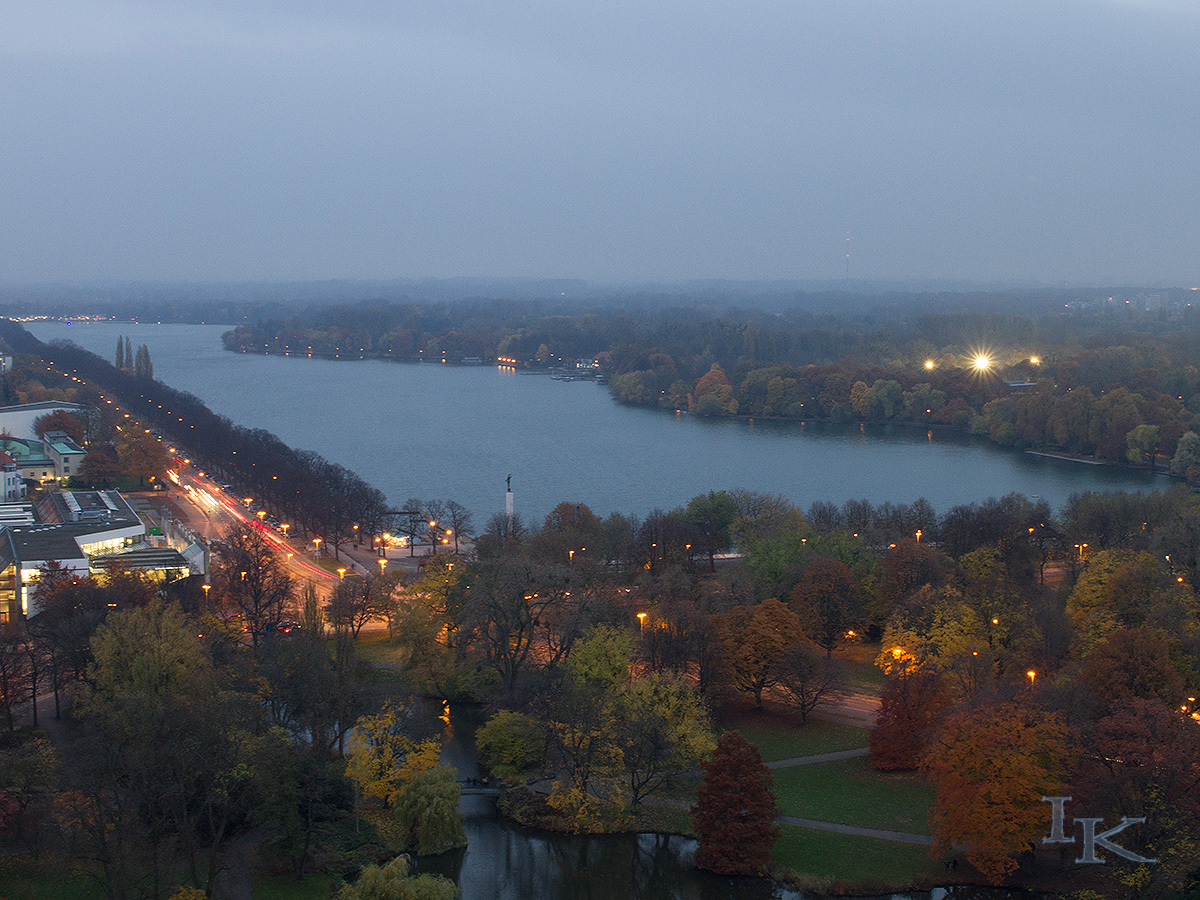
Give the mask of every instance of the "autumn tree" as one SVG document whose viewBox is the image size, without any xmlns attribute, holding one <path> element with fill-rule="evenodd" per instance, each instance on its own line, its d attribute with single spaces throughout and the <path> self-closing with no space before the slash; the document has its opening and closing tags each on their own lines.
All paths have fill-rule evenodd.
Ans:
<svg viewBox="0 0 1200 900">
<path fill-rule="evenodd" d="M 346 774 L 364 796 L 378 799 L 391 806 L 417 774 L 438 765 L 441 744 L 433 739 L 417 741 L 405 733 L 405 708 L 397 703 L 388 701 L 378 713 L 359 718 L 350 739 Z"/>
<path fill-rule="evenodd" d="M 806 632 L 818 646 L 822 647 L 828 655 L 848 639 L 848 631 L 860 627 L 864 612 L 861 605 L 859 586 L 852 573 L 844 563 L 827 557 L 819 557 L 807 566 L 799 584 L 792 590 L 790 608 L 800 616 Z"/>
<path fill-rule="evenodd" d="M 695 865 L 722 874 L 761 874 L 770 862 L 771 850 L 780 833 L 774 822 L 777 816 L 776 800 L 772 790 L 772 778 L 757 748 L 738 733 L 730 731 L 720 737 L 713 755 L 703 767 L 703 779 L 697 791 L 697 802 L 692 808 L 692 823 L 699 843 Z"/>
<path fill-rule="evenodd" d="M 1136 698 L 1144 700 L 1156 699 L 1173 706 L 1184 691 L 1185 677 L 1171 658 L 1171 646 L 1165 633 L 1158 629 L 1138 628 L 1125 628 L 1112 633 L 1088 652 L 1080 680 L 1109 706 L 1115 706 Z"/>
<path fill-rule="evenodd" d="M 944 687 L 940 676 L 933 669 L 900 668 L 887 678 L 875 724 L 869 735 L 871 764 L 880 771 L 915 770 L 921 766 L 935 725 L 950 705 L 950 694 Z"/>
<path fill-rule="evenodd" d="M 725 656 L 731 682 L 738 690 L 751 694 L 754 698 L 756 708 L 761 709 L 763 693 L 775 685 L 781 673 L 781 663 L 786 652 L 803 637 L 799 617 L 776 599 L 771 599 L 751 608 L 735 607 L 723 616 L 715 617 L 714 621 L 726 650 Z"/>
<path fill-rule="evenodd" d="M 53 411 L 35 419 L 33 425 L 34 431 L 38 438 L 43 438 L 47 432 L 58 431 L 65 433 L 74 441 L 81 446 L 85 443 L 86 435 L 86 426 L 79 418 L 67 411 L 62 409 Z"/>
<path fill-rule="evenodd" d="M 80 480 L 95 484 L 107 485 L 125 473 L 117 449 L 110 444 L 104 444 L 91 447 L 81 461 L 78 473 Z"/>
<path fill-rule="evenodd" d="M 1046 829 L 1046 808 L 1042 796 L 1060 796 L 1072 761 L 1067 729 L 1056 713 L 1050 713 L 1030 703 L 1012 701 L 985 703 L 952 715 L 946 722 L 926 758 L 935 792 L 935 801 L 931 813 L 935 852 L 946 852 L 956 846 L 965 847 L 966 859 L 994 884 L 1017 868 L 1015 856 L 1040 839 Z"/>
</svg>

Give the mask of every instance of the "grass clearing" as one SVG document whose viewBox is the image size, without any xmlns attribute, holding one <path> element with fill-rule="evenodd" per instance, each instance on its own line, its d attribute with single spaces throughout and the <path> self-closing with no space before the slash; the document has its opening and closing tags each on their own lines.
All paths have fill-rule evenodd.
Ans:
<svg viewBox="0 0 1200 900">
<path fill-rule="evenodd" d="M 257 876 L 251 892 L 252 900 L 328 900 L 333 877 L 325 874 L 307 874 L 302 881 L 291 875 Z"/>
<path fill-rule="evenodd" d="M 868 756 L 847 759 L 775 770 L 772 774 L 780 814 L 851 825 L 919 834 L 929 834 L 928 813 L 934 797 L 933 787 L 918 773 L 881 773 L 871 769 Z"/>
<path fill-rule="evenodd" d="M 765 761 L 769 762 L 792 758 L 868 747 L 868 730 L 862 727 L 810 718 L 802 727 L 794 718 L 751 713 L 738 719 L 735 727 L 745 738 L 758 747 Z"/>
<path fill-rule="evenodd" d="M 894 885 L 930 878 L 937 878 L 942 869 L 939 862 L 928 857 L 926 848 L 889 841 L 780 825 L 782 836 L 773 849 L 773 859 L 780 868 L 815 878 L 852 882 L 870 881 Z"/>
<path fill-rule="evenodd" d="M 0 857 L 0 896 L 14 900 L 90 900 L 103 900 L 105 893 L 99 881 L 87 876 L 70 872 L 63 863 L 51 854 L 43 853 L 38 860 L 28 854 Z"/>
</svg>

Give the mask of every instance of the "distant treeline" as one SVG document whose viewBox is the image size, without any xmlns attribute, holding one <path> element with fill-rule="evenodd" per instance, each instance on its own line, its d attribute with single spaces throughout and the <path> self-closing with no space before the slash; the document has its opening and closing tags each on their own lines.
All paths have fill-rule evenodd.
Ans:
<svg viewBox="0 0 1200 900">
<path fill-rule="evenodd" d="M 241 325 L 224 336 L 227 349 L 251 352 L 407 360 L 515 359 L 517 365 L 533 367 L 572 366 L 578 359 L 598 360 L 615 397 L 622 402 L 707 415 L 947 426 L 988 436 L 999 445 L 1070 453 L 1116 463 L 1154 464 L 1161 456 L 1173 460 L 1181 436 L 1196 429 L 1200 407 L 1200 312 L 1173 296 L 1152 313 L 1107 303 L 1088 310 L 1060 305 L 1033 318 L 990 311 L 978 296 L 962 298 L 969 311 L 936 312 L 948 303 L 945 297 L 914 299 L 912 308 L 892 307 L 886 312 L 838 315 L 704 307 L 674 308 L 640 315 L 594 310 L 568 315 L 541 315 L 539 304 L 496 301 L 436 305 L 382 304 L 334 307 L 320 312 Z"/>
</svg>

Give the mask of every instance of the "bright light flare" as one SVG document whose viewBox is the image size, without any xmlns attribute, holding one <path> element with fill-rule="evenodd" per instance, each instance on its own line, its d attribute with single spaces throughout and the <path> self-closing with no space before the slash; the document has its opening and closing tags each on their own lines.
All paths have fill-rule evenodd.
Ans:
<svg viewBox="0 0 1200 900">
<path fill-rule="evenodd" d="M 972 364 L 974 369 L 978 372 L 984 372 L 989 371 L 992 365 L 992 361 L 990 357 L 984 354 L 978 354 L 974 359 Z"/>
</svg>

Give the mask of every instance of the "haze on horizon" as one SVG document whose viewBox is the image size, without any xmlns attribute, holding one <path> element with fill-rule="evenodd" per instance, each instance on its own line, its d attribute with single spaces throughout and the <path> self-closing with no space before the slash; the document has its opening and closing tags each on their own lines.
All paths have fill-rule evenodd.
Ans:
<svg viewBox="0 0 1200 900">
<path fill-rule="evenodd" d="M 570 277 L 623 282 L 697 279 L 836 279 L 844 276 L 848 233 L 853 279 L 950 279 L 1048 284 L 1195 284 L 1200 275 L 1200 168 L 1195 165 L 1200 79 L 1195 76 L 1200 4 L 1186 0 L 1009 0 L 982 5 L 950 0 L 802 2 L 594 3 L 351 0 L 335 6 L 310 0 L 103 2 L 93 0 L 0 1 L 0 283 L 81 280 L 291 280 L 418 277 Z"/>
</svg>

